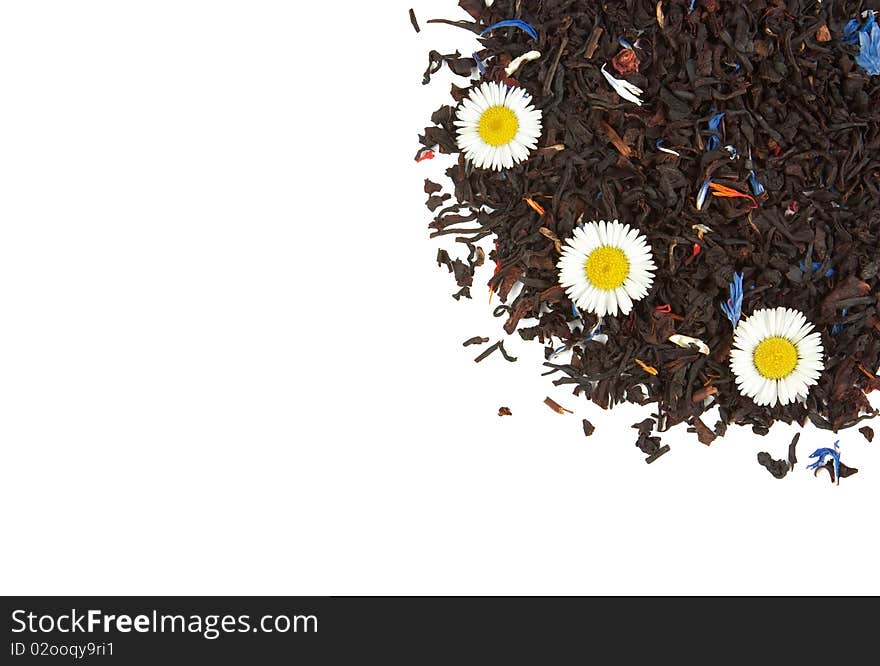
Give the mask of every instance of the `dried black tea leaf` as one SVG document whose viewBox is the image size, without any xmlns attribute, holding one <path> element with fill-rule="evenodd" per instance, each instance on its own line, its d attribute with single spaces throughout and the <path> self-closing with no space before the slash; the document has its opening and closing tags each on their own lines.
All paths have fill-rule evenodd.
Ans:
<svg viewBox="0 0 880 666">
<path fill-rule="evenodd" d="M 788 453 L 788 461 L 790 469 L 794 467 L 797 463 L 796 449 L 801 433 L 797 432 L 794 436 L 789 446 Z"/>
<path fill-rule="evenodd" d="M 693 422 L 693 428 L 697 435 L 700 442 L 708 446 L 718 437 L 712 430 L 711 431 L 699 417 L 694 417 Z"/>
<path fill-rule="evenodd" d="M 649 435 L 654 429 L 655 423 L 653 419 L 648 418 L 639 423 L 633 425 L 632 428 L 637 429 L 640 436 L 645 435 Z"/>
<path fill-rule="evenodd" d="M 501 344 L 500 342 L 497 342 L 487 348 L 474 359 L 475 363 L 479 363 L 484 360 L 494 352 L 499 349 Z"/>
<path fill-rule="evenodd" d="M 498 342 L 498 348 L 504 359 L 509 362 L 516 362 L 517 358 L 512 356 L 508 353 L 504 347 L 503 340 Z"/>
<path fill-rule="evenodd" d="M 560 405 L 549 397 L 545 397 L 544 403 L 554 411 L 560 414 L 573 413 L 572 411 L 565 408 Z"/>
<path fill-rule="evenodd" d="M 442 185 L 435 183 L 428 179 L 425 179 L 424 183 L 424 190 L 426 194 L 431 195 L 436 193 L 442 190 Z"/>
<path fill-rule="evenodd" d="M 777 479 L 782 479 L 787 475 L 791 468 L 790 463 L 786 460 L 774 460 L 768 452 L 761 452 L 757 454 L 757 460 L 759 464 L 765 468 Z"/>
<path fill-rule="evenodd" d="M 447 251 L 443 249 L 439 249 L 437 255 L 436 259 L 438 266 L 446 266 L 449 272 L 452 273 L 453 271 L 453 266 L 452 261 Z"/>
<path fill-rule="evenodd" d="M 835 466 L 833 461 L 829 460 L 814 470 L 814 474 L 818 474 L 819 470 L 823 469 L 827 471 L 829 475 L 829 478 L 832 483 L 836 483 L 838 479 L 835 474 Z M 839 478 L 841 479 L 846 478 L 855 474 L 859 471 L 857 468 L 852 468 L 847 466 L 841 462 L 839 465 Z"/>
</svg>

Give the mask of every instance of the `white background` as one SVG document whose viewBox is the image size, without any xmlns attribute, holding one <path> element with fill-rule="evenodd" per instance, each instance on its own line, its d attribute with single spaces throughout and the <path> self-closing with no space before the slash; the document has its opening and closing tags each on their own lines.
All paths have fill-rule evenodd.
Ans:
<svg viewBox="0 0 880 666">
<path fill-rule="evenodd" d="M 427 237 L 422 178 L 442 171 L 440 160 L 414 165 L 415 140 L 433 109 L 447 99 L 449 74 L 421 87 L 427 49 L 472 51 L 470 33 L 424 22 L 433 16 L 461 18 L 453 0 L 413 0 L 424 31 L 416 36 L 405 15 L 410 1 L 320 3 L 166 0 L 130 2 L 84 0 L 0 3 L 0 529 L 0 593 L 164 594 L 880 593 L 876 564 L 880 453 L 854 430 L 840 434 L 844 462 L 862 470 L 836 487 L 804 470 L 807 454 L 834 437 L 808 429 L 801 439 L 799 469 L 780 482 L 754 461 L 759 449 L 784 457 L 793 429 L 778 425 L 766 439 L 737 429 L 708 448 L 683 431 L 665 435 L 673 451 L 647 467 L 629 426 L 650 412 L 630 406 L 607 413 L 540 378 L 541 346 L 510 342 L 516 365 L 494 356 L 477 366 L 460 342 L 474 335 L 501 336 L 500 321 L 490 318 L 484 268 L 469 303 L 452 301 L 453 280 L 434 263 L 437 245 Z M 541 403 L 547 394 L 577 413 L 559 417 Z M 580 431 L 584 416 L 598 427 L 589 440 Z M 513 417 L 497 417 L 501 404 L 513 409 Z"/>
</svg>

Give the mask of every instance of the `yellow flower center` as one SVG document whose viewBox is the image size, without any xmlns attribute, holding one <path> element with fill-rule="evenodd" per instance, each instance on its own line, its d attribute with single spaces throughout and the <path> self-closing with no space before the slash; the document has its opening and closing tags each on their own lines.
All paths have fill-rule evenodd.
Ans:
<svg viewBox="0 0 880 666">
<path fill-rule="evenodd" d="M 508 108 L 502 105 L 498 105 L 488 108 L 480 117 L 478 130 L 481 137 L 487 144 L 497 147 L 510 143 L 516 135 L 519 128 L 519 124 L 516 114 Z"/>
<path fill-rule="evenodd" d="M 603 246 L 596 249 L 588 256 L 585 266 L 585 272 L 589 282 L 597 288 L 603 290 L 613 290 L 621 287 L 628 276 L 630 267 L 626 254 L 620 249 L 616 247 Z"/>
<path fill-rule="evenodd" d="M 796 346 L 786 338 L 780 337 L 769 337 L 758 344 L 754 352 L 753 359 L 755 367 L 764 378 L 775 380 L 781 379 L 790 375 L 798 364 L 798 352 Z"/>
</svg>

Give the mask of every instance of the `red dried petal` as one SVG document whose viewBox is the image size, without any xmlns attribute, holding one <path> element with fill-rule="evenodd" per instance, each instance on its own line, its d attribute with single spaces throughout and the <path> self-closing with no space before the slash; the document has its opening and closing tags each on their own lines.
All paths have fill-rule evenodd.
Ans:
<svg viewBox="0 0 880 666">
<path fill-rule="evenodd" d="M 612 60 L 612 65 L 617 72 L 621 74 L 629 74 L 638 72 L 640 61 L 634 50 L 630 49 L 622 49 Z"/>
</svg>

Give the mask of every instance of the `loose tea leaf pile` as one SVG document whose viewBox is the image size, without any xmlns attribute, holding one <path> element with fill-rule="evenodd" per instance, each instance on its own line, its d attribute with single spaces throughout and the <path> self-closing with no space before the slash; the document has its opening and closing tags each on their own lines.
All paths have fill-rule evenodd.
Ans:
<svg viewBox="0 0 880 666">
<path fill-rule="evenodd" d="M 605 409 L 623 401 L 656 405 L 655 417 L 640 425 L 638 445 L 651 460 L 667 450 L 652 433 L 686 422 L 705 445 L 724 433 L 729 423 L 747 425 L 763 436 L 776 420 L 837 431 L 876 415 L 865 395 L 880 386 L 876 373 L 880 362 L 880 79 L 858 67 L 859 44 L 848 38 L 847 24 L 880 5 L 880 1 L 734 0 L 627 0 L 603 3 L 552 0 L 460 0 L 471 20 L 439 21 L 480 34 L 489 26 L 515 18 L 536 29 L 537 39 L 512 21 L 479 37 L 482 47 L 471 57 L 431 51 L 425 82 L 444 65 L 459 75 L 525 88 L 543 114 L 543 133 L 529 159 L 501 172 L 474 168 L 463 156 L 446 172 L 453 185 L 452 197 L 427 180 L 432 237 L 452 235 L 468 252 L 458 260 L 441 250 L 437 261 L 447 266 L 461 289 L 455 297 L 469 297 L 476 270 L 487 258 L 476 243 L 488 237 L 495 244 L 488 258 L 496 270 L 487 284 L 502 303 L 495 311 L 507 334 L 545 343 L 548 374 Z M 736 273 L 742 274 L 743 318 L 760 308 L 795 307 L 817 326 L 824 349 L 824 371 L 804 402 L 764 408 L 739 393 L 729 366 L 734 326 L 722 310 Z M 583 222 L 619 219 L 647 236 L 657 270 L 650 291 L 626 316 L 605 317 L 597 337 L 597 316 L 576 310 L 558 281 L 559 245 Z M 431 151 L 457 154 L 455 108 L 469 90 L 452 85 L 453 103 L 436 110 L 420 140 L 419 161 Z M 669 341 L 677 335 L 706 343 L 709 353 Z M 717 405 L 720 418 L 712 430 L 698 417 Z"/>
</svg>

